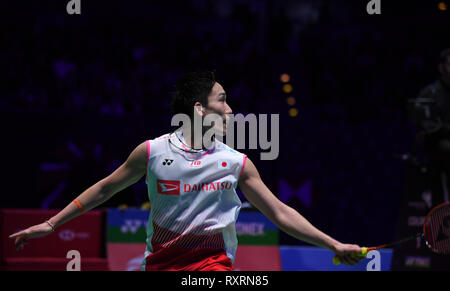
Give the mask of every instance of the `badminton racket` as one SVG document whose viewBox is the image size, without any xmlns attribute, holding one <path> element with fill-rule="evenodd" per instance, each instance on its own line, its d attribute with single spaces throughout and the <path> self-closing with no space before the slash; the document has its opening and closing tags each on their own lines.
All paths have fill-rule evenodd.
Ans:
<svg viewBox="0 0 450 291">
<path fill-rule="evenodd" d="M 422 231 L 416 234 L 391 243 L 372 247 L 362 247 L 362 252 L 356 256 L 362 257 L 366 257 L 367 253 L 374 250 L 391 247 L 414 239 L 418 237 L 425 240 L 427 246 L 434 252 L 440 254 L 450 254 L 450 202 L 446 202 L 436 206 L 428 212 L 425 218 Z M 338 266 L 341 262 L 338 256 L 333 256 L 333 263 Z"/>
</svg>

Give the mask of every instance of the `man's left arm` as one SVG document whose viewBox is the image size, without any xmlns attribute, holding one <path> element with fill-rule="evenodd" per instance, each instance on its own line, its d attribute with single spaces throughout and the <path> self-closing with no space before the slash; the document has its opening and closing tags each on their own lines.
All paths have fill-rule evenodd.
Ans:
<svg viewBox="0 0 450 291">
<path fill-rule="evenodd" d="M 313 225 L 294 209 L 283 203 L 273 194 L 263 182 L 255 166 L 248 157 L 239 180 L 239 187 L 248 201 L 258 209 L 284 232 L 298 239 L 317 246 L 329 249 L 335 253 L 341 260 L 345 264 L 351 265 L 358 263 L 361 258 L 355 255 L 362 253 L 362 249 L 357 245 L 343 244 L 327 235 L 316 228 Z"/>
</svg>

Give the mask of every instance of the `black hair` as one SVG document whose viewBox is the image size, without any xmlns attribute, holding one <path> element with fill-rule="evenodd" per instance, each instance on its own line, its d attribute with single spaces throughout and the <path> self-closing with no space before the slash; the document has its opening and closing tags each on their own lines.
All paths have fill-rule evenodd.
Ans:
<svg viewBox="0 0 450 291">
<path fill-rule="evenodd" d="M 204 106 L 208 106 L 208 97 L 213 87 L 216 82 L 214 72 L 206 71 L 204 72 L 193 72 L 189 73 L 182 77 L 176 82 L 176 86 L 175 91 L 172 102 L 172 113 L 175 114 L 182 113 L 186 114 L 191 117 L 193 116 L 193 107 L 196 102 L 200 102 Z"/>
<path fill-rule="evenodd" d="M 450 56 L 450 48 L 446 48 L 448 49 L 444 49 L 440 54 L 440 62 L 441 64 L 445 64 L 447 61 L 447 57 Z"/>
</svg>

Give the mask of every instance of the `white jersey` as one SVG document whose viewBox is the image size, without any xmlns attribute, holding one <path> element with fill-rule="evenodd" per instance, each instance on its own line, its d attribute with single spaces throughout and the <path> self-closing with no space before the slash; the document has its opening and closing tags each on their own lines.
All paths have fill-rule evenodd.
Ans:
<svg viewBox="0 0 450 291">
<path fill-rule="evenodd" d="M 231 148 L 216 139 L 211 150 L 194 153 L 187 152 L 186 142 L 183 138 L 181 129 L 171 134 L 167 134 L 155 139 L 147 141 L 148 160 L 147 165 L 147 176 L 146 180 L 151 209 L 147 231 L 147 244 L 143 269 L 152 262 L 152 256 L 159 252 L 164 254 L 166 260 L 171 260 L 170 255 L 179 256 L 180 250 L 187 251 L 193 251 L 203 249 L 210 249 L 223 250 L 233 263 L 237 246 L 237 240 L 235 225 L 241 206 L 241 202 L 235 190 L 238 184 L 238 179 L 245 165 L 246 155 Z"/>
</svg>

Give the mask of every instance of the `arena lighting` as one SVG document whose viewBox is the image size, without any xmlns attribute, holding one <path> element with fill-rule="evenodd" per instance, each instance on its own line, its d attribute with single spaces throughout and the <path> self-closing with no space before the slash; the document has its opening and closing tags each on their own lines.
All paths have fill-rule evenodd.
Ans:
<svg viewBox="0 0 450 291">
<path fill-rule="evenodd" d="M 286 100 L 288 105 L 292 106 L 296 103 L 296 99 L 293 97 L 291 96 L 286 99 L 288 100 Z"/>
<path fill-rule="evenodd" d="M 288 83 L 290 80 L 290 75 L 285 73 L 283 74 L 281 74 L 280 79 L 280 81 L 284 83 Z"/>
<path fill-rule="evenodd" d="M 446 11 L 447 9 L 446 3 L 444 2 L 439 2 L 438 5 L 438 9 L 442 11 Z"/>
<path fill-rule="evenodd" d="M 285 84 L 284 86 L 283 84 L 283 92 L 287 93 L 291 93 L 293 91 L 293 87 L 289 84 Z"/>
<path fill-rule="evenodd" d="M 293 108 L 289 109 L 289 115 L 292 117 L 296 117 L 298 114 L 298 110 L 296 108 Z"/>
</svg>

